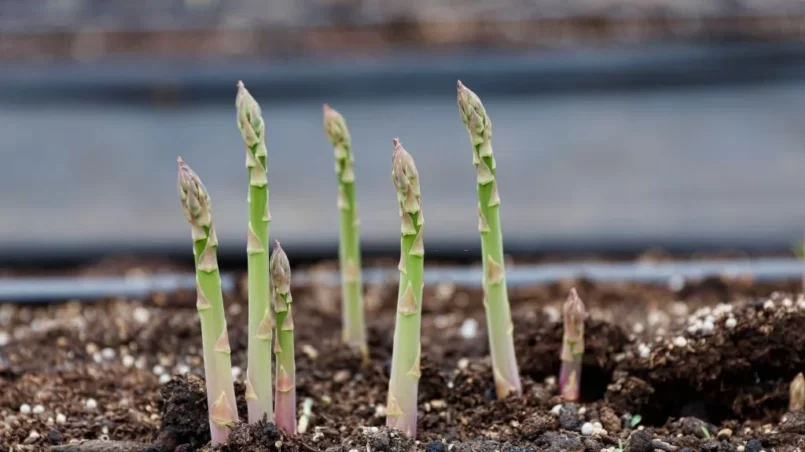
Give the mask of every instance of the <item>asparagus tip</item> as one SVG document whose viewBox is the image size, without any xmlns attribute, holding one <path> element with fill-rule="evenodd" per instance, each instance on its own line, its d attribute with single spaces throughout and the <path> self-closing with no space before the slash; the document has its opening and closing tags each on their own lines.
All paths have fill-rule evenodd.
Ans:
<svg viewBox="0 0 805 452">
<path fill-rule="evenodd" d="M 291 273 L 289 260 L 286 254 L 280 245 L 280 241 L 276 240 L 274 242 L 274 250 L 271 256 L 269 266 L 269 270 L 276 292 L 280 294 L 288 294 L 290 287 L 290 277 Z"/>
<path fill-rule="evenodd" d="M 790 385 L 790 392 L 789 411 L 801 410 L 805 409 L 805 377 L 800 371 L 792 381 Z"/>
<path fill-rule="evenodd" d="M 577 322 L 582 321 L 586 315 L 585 305 L 579 296 L 575 287 L 570 289 L 568 297 L 563 308 L 566 319 L 568 319 Z"/>
</svg>

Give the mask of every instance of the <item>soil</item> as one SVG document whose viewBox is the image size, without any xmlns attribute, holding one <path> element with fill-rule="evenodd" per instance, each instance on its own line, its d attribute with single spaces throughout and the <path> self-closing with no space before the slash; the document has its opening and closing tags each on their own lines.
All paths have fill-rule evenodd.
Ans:
<svg viewBox="0 0 805 452">
<path fill-rule="evenodd" d="M 340 344 L 339 288 L 319 286 L 294 287 L 299 413 L 306 397 L 314 401 L 307 431 L 293 438 L 286 437 L 271 424 L 237 425 L 228 445 L 210 448 L 200 346 L 200 332 L 193 291 L 153 295 L 145 299 L 35 305 L 0 304 L 0 451 L 286 451 L 589 451 L 793 451 L 805 444 L 805 412 L 788 412 L 788 384 L 805 366 L 805 297 L 799 294 L 801 281 L 765 283 L 727 277 L 658 285 L 572 281 L 511 290 L 516 346 L 525 394 L 495 400 L 480 291 L 443 284 L 426 288 L 422 325 L 422 375 L 419 387 L 419 421 L 416 442 L 384 427 L 384 407 L 390 364 L 396 295 L 395 284 L 367 287 L 366 304 L 370 342 L 371 364 L 362 367 L 359 354 Z M 556 387 L 561 337 L 561 304 L 572 286 L 577 288 L 588 309 L 580 402 L 563 404 Z M 245 418 L 242 378 L 245 369 L 247 311 L 243 283 L 237 292 L 226 295 L 230 341 L 241 418 Z M 106 263 L 100 268 L 82 269 L 81 274 L 108 273 L 113 266 Z M 177 268 L 166 262 L 159 268 Z"/>
</svg>

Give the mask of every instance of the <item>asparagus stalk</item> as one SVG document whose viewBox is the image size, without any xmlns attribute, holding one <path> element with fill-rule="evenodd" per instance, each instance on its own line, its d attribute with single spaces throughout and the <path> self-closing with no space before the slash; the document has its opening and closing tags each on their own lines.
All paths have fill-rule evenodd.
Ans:
<svg viewBox="0 0 805 452">
<path fill-rule="evenodd" d="M 353 162 L 350 135 L 345 121 L 341 114 L 326 104 L 323 107 L 323 119 L 325 132 L 334 149 L 335 157 L 335 168 L 338 178 L 338 208 L 340 212 L 340 228 L 339 257 L 341 273 L 342 301 L 342 329 L 344 342 L 359 348 L 365 360 L 368 359 L 368 349 L 366 339 L 366 328 L 364 320 L 363 295 L 362 291 L 359 222 L 355 192 Z"/>
<path fill-rule="evenodd" d="M 396 138 L 392 141 L 395 148 L 392 161 L 392 179 L 396 188 L 401 220 L 401 255 L 398 267 L 400 274 L 391 374 L 386 411 L 388 427 L 398 429 L 412 438 L 416 436 L 418 383 L 420 376 L 420 327 L 423 286 L 424 251 L 422 231 L 424 220 L 421 210 L 419 177 L 413 159 Z"/>
<path fill-rule="evenodd" d="M 564 323 L 563 342 L 560 356 L 561 362 L 561 367 L 559 379 L 559 386 L 562 397 L 567 401 L 574 402 L 578 401 L 582 366 L 582 361 L 584 350 L 584 323 L 586 315 L 585 307 L 575 288 L 572 288 L 563 308 Z"/>
<path fill-rule="evenodd" d="M 294 332 L 294 325 L 292 315 L 292 297 L 290 291 L 290 283 L 291 273 L 289 261 L 279 242 L 275 240 L 274 245 L 274 250 L 271 257 L 270 271 L 273 285 L 274 308 L 276 313 L 276 330 L 277 338 L 274 351 L 276 355 L 277 369 L 275 420 L 277 426 L 290 435 L 295 435 L 297 426 L 296 411 L 296 402 Z"/>
<path fill-rule="evenodd" d="M 247 90 L 240 80 L 237 85 L 236 107 L 238 120 L 237 124 L 246 146 L 246 167 L 249 180 L 248 205 L 249 218 L 247 234 L 248 308 L 248 350 L 247 359 L 246 394 L 249 422 L 254 424 L 265 417 L 268 422 L 273 422 L 273 412 L 271 364 L 272 319 L 269 305 L 270 287 L 268 271 L 269 263 L 269 224 L 271 217 L 269 210 L 269 191 L 267 185 L 266 162 L 265 129 L 259 105 Z"/>
<path fill-rule="evenodd" d="M 458 80 L 457 85 L 457 101 L 461 118 L 467 128 L 473 149 L 473 160 L 477 174 L 479 229 L 482 247 L 484 303 L 493 368 L 493 373 L 497 398 L 502 399 L 512 393 L 521 396 L 522 390 L 513 342 L 513 327 L 505 277 L 501 225 L 499 213 L 500 200 L 496 176 L 496 166 L 491 142 L 492 124 L 479 97 Z"/>
<path fill-rule="evenodd" d="M 201 325 L 207 396 L 212 445 L 216 445 L 227 442 L 230 427 L 238 421 L 237 410 L 231 371 L 230 349 L 225 317 L 217 256 L 217 247 L 218 243 L 211 217 L 211 203 L 209 195 L 197 174 L 185 163 L 182 157 L 178 157 L 178 189 L 184 213 L 191 226 L 196 273 L 197 307 Z"/>
<path fill-rule="evenodd" d="M 801 372 L 795 376 L 790 385 L 790 390 L 789 411 L 801 410 L 805 409 L 805 378 Z"/>
</svg>

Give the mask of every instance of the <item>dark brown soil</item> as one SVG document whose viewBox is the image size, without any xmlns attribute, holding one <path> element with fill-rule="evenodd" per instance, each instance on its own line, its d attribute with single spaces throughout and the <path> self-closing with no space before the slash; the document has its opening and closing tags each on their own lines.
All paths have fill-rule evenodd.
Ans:
<svg viewBox="0 0 805 452">
<path fill-rule="evenodd" d="M 371 365 L 362 368 L 359 355 L 339 344 L 339 289 L 316 286 L 294 288 L 299 403 L 310 397 L 314 404 L 307 432 L 287 439 L 270 424 L 239 425 L 222 451 L 380 451 L 425 450 L 429 451 L 602 450 L 734 451 L 793 450 L 805 443 L 805 414 L 787 413 L 788 383 L 805 365 L 805 299 L 796 295 L 799 281 L 769 285 L 745 280 L 712 279 L 672 288 L 625 283 L 604 284 L 576 281 L 511 290 L 516 342 L 525 395 L 496 401 L 492 383 L 480 291 L 444 285 L 427 287 L 423 309 L 422 374 L 419 390 L 419 429 L 416 443 L 384 427 L 384 404 L 388 381 L 396 291 L 394 284 L 367 288 L 367 308 L 370 325 Z M 209 439 L 200 351 L 200 332 L 192 291 L 169 296 L 157 293 L 145 300 L 111 300 L 95 303 L 74 302 L 32 307 L 0 304 L 0 445 L 15 451 L 207 451 Z M 562 404 L 556 389 L 561 335 L 560 308 L 570 286 L 577 287 L 589 310 L 580 404 Z M 234 372 L 246 369 L 246 311 L 242 292 L 226 296 Z M 600 423 L 592 434 L 581 434 L 584 423 Z M 244 389 L 239 382 L 236 391 L 242 399 Z"/>
</svg>

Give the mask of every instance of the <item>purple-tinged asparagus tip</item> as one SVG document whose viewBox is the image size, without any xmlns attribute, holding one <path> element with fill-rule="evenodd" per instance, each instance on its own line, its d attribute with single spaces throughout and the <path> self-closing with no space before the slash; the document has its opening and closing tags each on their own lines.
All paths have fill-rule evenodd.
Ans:
<svg viewBox="0 0 805 452">
<path fill-rule="evenodd" d="M 280 294 L 288 294 L 290 289 L 290 283 L 291 273 L 290 264 L 287 256 L 281 246 L 279 240 L 274 240 L 274 250 L 270 258 L 269 270 L 276 292 Z"/>
<path fill-rule="evenodd" d="M 575 288 L 572 288 L 563 307 L 564 327 L 562 348 L 560 357 L 562 364 L 559 379 L 560 392 L 565 400 L 572 401 L 578 401 L 579 395 L 584 347 L 584 323 L 586 316 L 586 309 Z"/>
<path fill-rule="evenodd" d="M 177 180 L 178 190 L 184 213 L 189 223 L 196 228 L 201 228 L 206 226 L 210 226 L 211 219 L 210 210 L 210 199 L 206 189 L 199 177 L 185 162 L 180 155 L 177 159 L 178 171 Z"/>
</svg>

